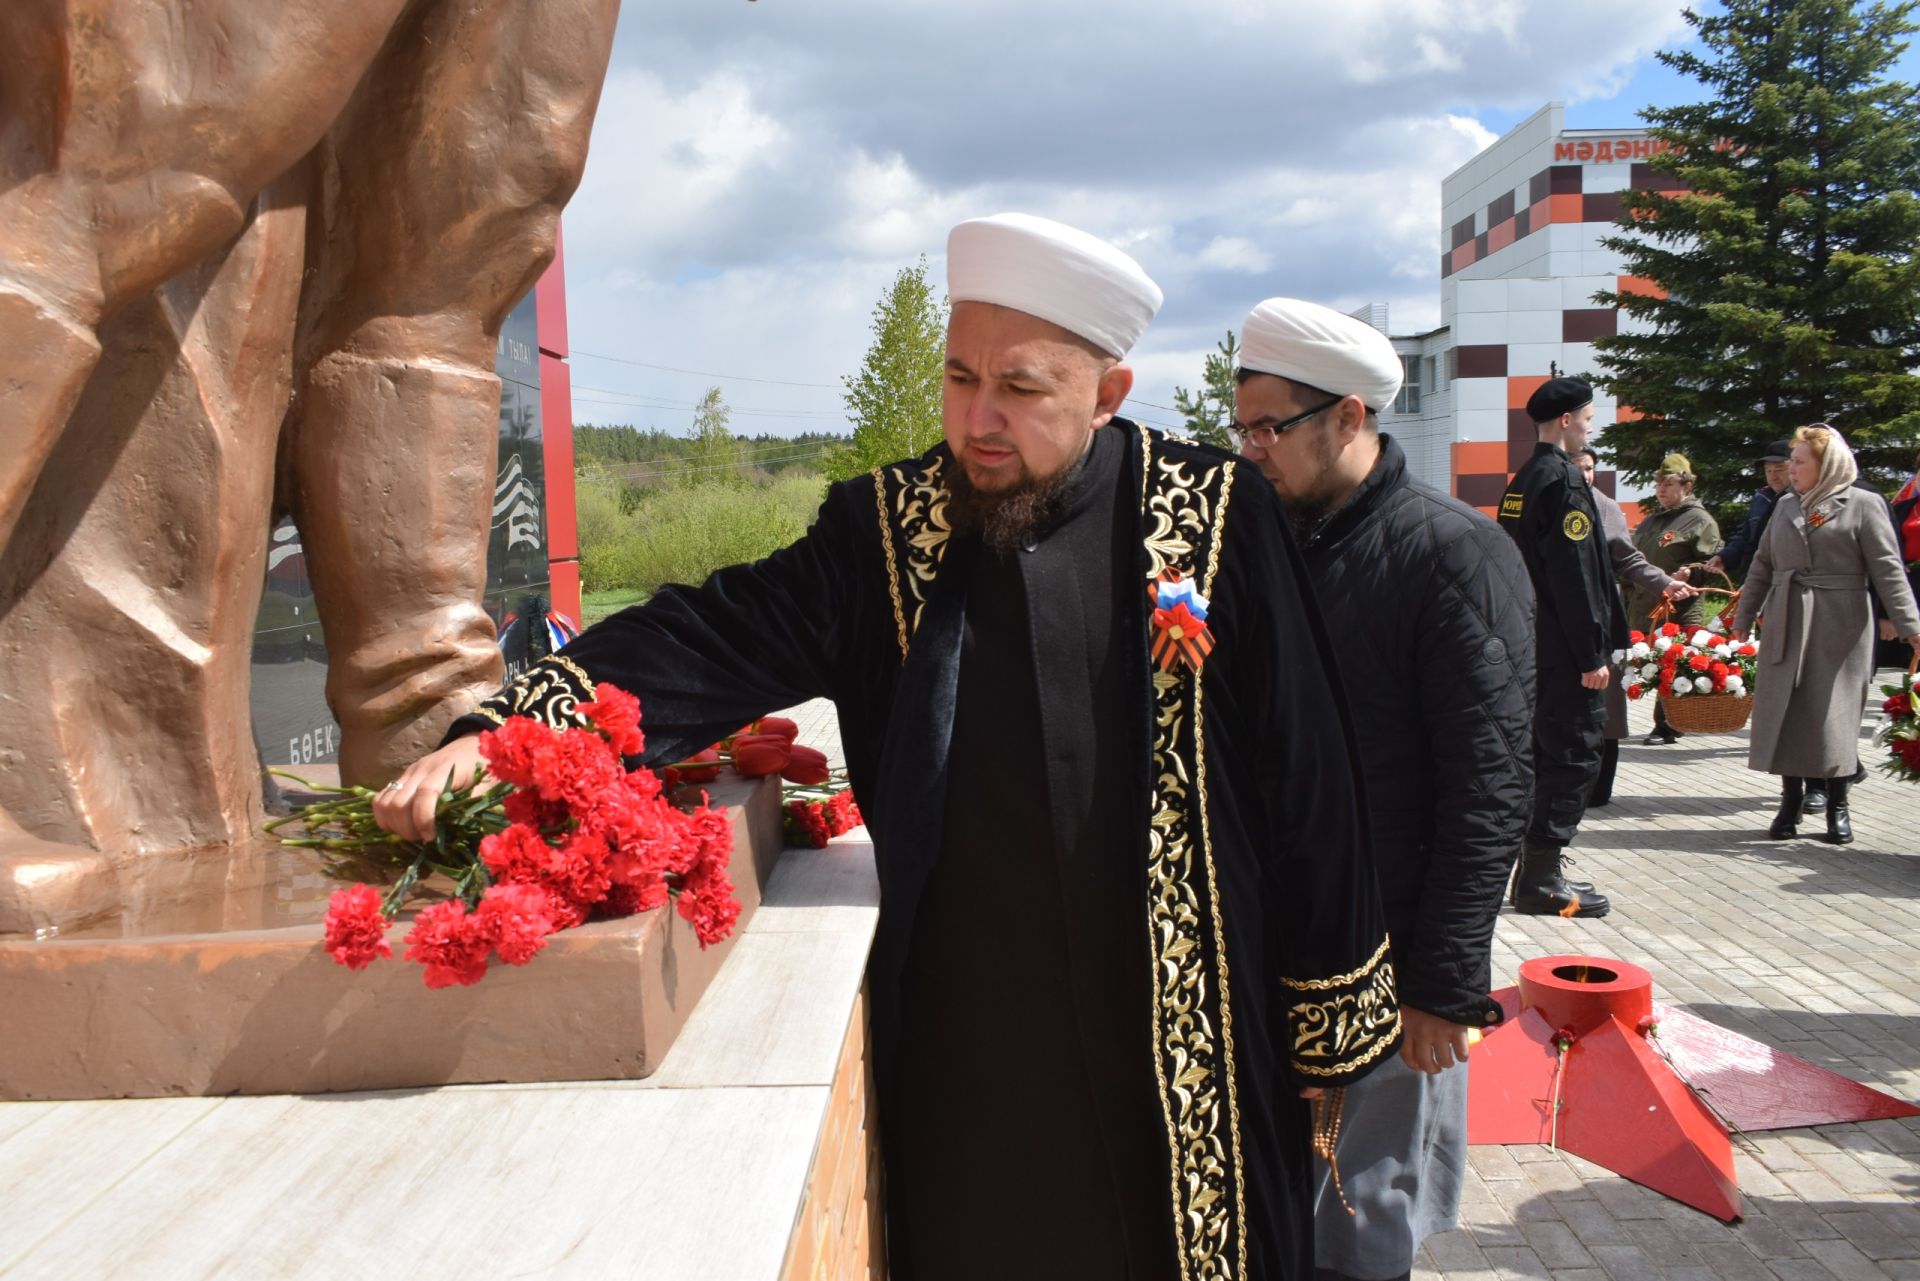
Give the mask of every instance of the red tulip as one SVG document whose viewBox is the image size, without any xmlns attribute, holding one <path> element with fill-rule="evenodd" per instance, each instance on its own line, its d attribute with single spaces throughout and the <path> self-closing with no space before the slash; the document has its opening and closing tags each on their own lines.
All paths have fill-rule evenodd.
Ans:
<svg viewBox="0 0 1920 1281">
<path fill-rule="evenodd" d="M 734 741 L 732 758 L 735 771 L 743 777 L 755 778 L 782 772 L 788 766 L 791 750 L 787 741 L 776 735 L 739 735 Z"/>
<path fill-rule="evenodd" d="M 798 727 L 793 720 L 783 717 L 771 716 L 760 719 L 751 732 L 760 735 L 770 735 L 779 737 L 791 744 L 797 739 Z"/>
<path fill-rule="evenodd" d="M 783 777 L 792 782 L 804 785 L 814 785 L 826 782 L 830 775 L 827 759 L 823 753 L 816 749 L 797 744 L 792 747 L 790 761 L 782 771 Z"/>
<path fill-rule="evenodd" d="M 669 783 L 702 783 L 714 781 L 719 776 L 721 757 L 717 750 L 710 747 L 671 767 L 665 772 L 672 776 L 665 781 Z"/>
</svg>

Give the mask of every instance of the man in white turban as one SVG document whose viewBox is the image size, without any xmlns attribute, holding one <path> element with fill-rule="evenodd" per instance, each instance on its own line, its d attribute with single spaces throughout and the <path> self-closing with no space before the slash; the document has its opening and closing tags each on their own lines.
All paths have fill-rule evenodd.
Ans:
<svg viewBox="0 0 1920 1281">
<path fill-rule="evenodd" d="M 1337 1185 L 1324 1165 L 1316 1212 L 1316 1263 L 1321 1275 L 1379 1281 L 1407 1276 L 1423 1238 L 1454 1227 L 1466 1162 L 1467 1058 L 1472 1030 L 1500 1017 L 1490 998 L 1490 946 L 1503 889 L 1528 819 L 1532 772 L 1527 748 L 1534 711 L 1533 595 L 1522 558 L 1498 526 L 1463 503 L 1411 479 L 1400 447 L 1377 423 L 1401 387 L 1402 361 L 1388 338 L 1370 325 L 1314 303 L 1275 297 L 1256 306 L 1243 325 L 1234 428 L 1245 456 L 1258 464 L 1284 501 L 1340 662 L 1368 798 L 1371 850 L 1391 939 L 1404 1031 L 1399 1059 L 1346 1090 Z"/>
<path fill-rule="evenodd" d="M 883 900 L 868 972 L 875 1089 L 882 1120 L 890 1276 L 915 1281 L 1001 1276 L 1291 1279 L 1311 1276 L 1311 1126 L 1301 1091 L 1344 1084 L 1392 1055 L 1399 1019 L 1327 649 L 1303 590 L 1273 492 L 1231 455 L 1149 433 L 1116 415 L 1133 378 L 1124 358 L 1161 301 L 1139 264 L 1099 238 L 1017 213 L 962 223 L 950 236 L 944 444 L 831 489 L 809 534 L 763 561 L 717 571 L 702 588 L 673 587 L 593 628 L 453 727 L 470 735 L 525 707 L 570 708 L 605 680 L 640 696 L 650 759 L 677 760 L 765 713 L 823 695 L 834 699 L 852 780 L 873 835 Z M 425 834 L 443 781 L 467 778 L 478 758 L 470 738 L 460 738 L 406 771 L 377 810 L 396 832 Z"/>
</svg>

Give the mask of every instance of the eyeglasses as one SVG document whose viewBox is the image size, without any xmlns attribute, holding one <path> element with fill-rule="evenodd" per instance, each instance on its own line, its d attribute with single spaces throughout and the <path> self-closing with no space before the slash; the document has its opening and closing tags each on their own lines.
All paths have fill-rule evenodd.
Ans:
<svg viewBox="0 0 1920 1281">
<path fill-rule="evenodd" d="M 1339 404 L 1346 397 L 1337 396 L 1318 406 L 1276 423 L 1245 427 L 1236 422 L 1228 424 L 1236 440 L 1242 444 L 1249 442 L 1262 449 L 1272 446 L 1281 434 Z"/>
</svg>

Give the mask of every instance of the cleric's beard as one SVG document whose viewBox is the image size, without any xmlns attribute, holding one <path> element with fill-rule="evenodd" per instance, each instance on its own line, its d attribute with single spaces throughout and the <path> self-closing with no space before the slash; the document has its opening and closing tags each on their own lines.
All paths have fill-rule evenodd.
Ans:
<svg viewBox="0 0 1920 1281">
<path fill-rule="evenodd" d="M 963 466 L 955 468 L 950 479 L 947 518 L 955 534 L 977 534 L 988 548 L 998 553 L 1007 553 L 1029 542 L 1036 533 L 1052 521 L 1060 508 L 1066 476 L 1074 469 L 1071 465 L 1047 477 L 1037 477 L 1023 468 L 1015 483 L 1001 489 L 985 490 L 975 485 Z"/>
</svg>

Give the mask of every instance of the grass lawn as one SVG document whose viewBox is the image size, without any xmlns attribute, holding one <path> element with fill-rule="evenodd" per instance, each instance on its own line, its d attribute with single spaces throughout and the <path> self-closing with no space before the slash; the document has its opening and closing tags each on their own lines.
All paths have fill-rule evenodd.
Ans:
<svg viewBox="0 0 1920 1281">
<path fill-rule="evenodd" d="M 609 591 L 583 593 L 582 600 L 583 626 L 590 626 L 625 607 L 646 601 L 650 593 L 646 590 L 630 589 L 607 590 Z"/>
</svg>

